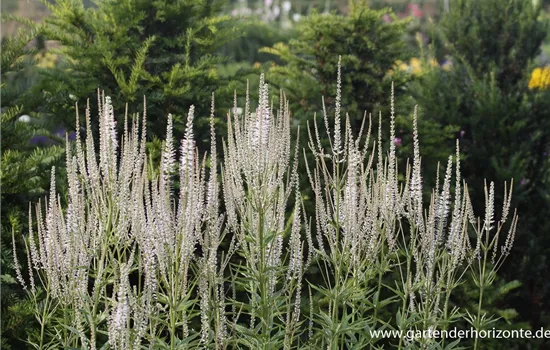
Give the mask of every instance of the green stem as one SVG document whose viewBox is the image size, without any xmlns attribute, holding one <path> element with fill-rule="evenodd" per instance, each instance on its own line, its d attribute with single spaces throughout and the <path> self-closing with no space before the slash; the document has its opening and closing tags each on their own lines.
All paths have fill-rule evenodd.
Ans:
<svg viewBox="0 0 550 350">
<path fill-rule="evenodd" d="M 259 215 L 259 221 L 258 225 L 260 257 L 258 266 L 261 307 L 261 331 L 260 336 L 263 340 L 263 349 L 266 346 L 269 339 L 271 320 L 268 298 L 268 280 L 266 274 L 265 258 L 266 260 L 264 229 L 264 211 L 261 203 L 258 207 Z"/>
<path fill-rule="evenodd" d="M 487 231 L 486 236 L 486 244 L 484 248 L 484 252 L 483 265 L 480 271 L 480 276 L 479 280 L 480 286 L 480 293 L 479 297 L 478 304 L 477 316 L 475 324 L 476 324 L 476 329 L 479 333 L 481 326 L 481 321 L 480 323 L 481 315 L 481 311 L 484 291 L 485 285 L 485 278 L 487 262 L 488 250 L 488 240 L 489 234 Z M 478 338 L 476 335 L 474 342 L 474 350 L 477 350 L 478 346 Z"/>
<path fill-rule="evenodd" d="M 406 284 L 404 287 L 404 295 L 402 305 L 402 318 L 407 316 L 407 303 L 409 296 L 409 292 L 408 288 L 409 284 L 409 272 L 411 268 L 412 260 L 412 256 L 409 251 L 408 253 L 407 251 L 407 257 L 406 280 Z M 399 350 L 402 348 L 403 342 L 403 337 L 401 336 L 399 340 L 398 348 Z"/>
<path fill-rule="evenodd" d="M 172 289 L 170 294 L 170 306 L 169 304 L 170 313 L 169 318 L 170 316 L 170 349 L 174 350 L 175 348 L 176 350 L 176 332 L 177 314 L 176 299 L 174 295 L 174 290 Z"/>
<path fill-rule="evenodd" d="M 44 338 L 45 326 L 47 314 L 49 307 L 50 295 L 48 291 L 46 294 L 46 299 L 44 304 L 44 308 L 42 313 L 42 317 L 40 323 L 41 323 L 40 342 L 39 350 L 40 349 L 44 349 Z"/>
<path fill-rule="evenodd" d="M 335 334 L 335 327 L 339 322 L 338 316 L 339 300 L 339 293 L 338 291 L 331 302 L 332 304 L 331 315 L 333 331 L 330 348 L 333 350 L 338 349 L 338 338 Z M 338 282 L 340 278 L 340 273 L 339 269 L 335 269 L 335 279 L 334 288 L 338 288 Z"/>
<path fill-rule="evenodd" d="M 446 294 L 444 306 L 444 330 L 447 330 L 449 324 L 448 319 L 448 306 L 450 298 L 450 290 L 449 290 L 445 292 L 447 293 Z M 442 339 L 442 348 L 444 348 L 446 338 L 444 336 Z"/>
</svg>

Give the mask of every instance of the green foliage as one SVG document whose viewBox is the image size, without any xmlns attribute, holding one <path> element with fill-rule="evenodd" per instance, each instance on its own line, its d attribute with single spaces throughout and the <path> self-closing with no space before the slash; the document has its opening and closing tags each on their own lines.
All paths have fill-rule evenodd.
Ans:
<svg viewBox="0 0 550 350">
<path fill-rule="evenodd" d="M 82 106 L 99 87 L 116 102 L 115 110 L 123 112 L 126 102 L 141 101 L 146 95 L 149 117 L 157 122 L 151 124 L 150 135 L 161 136 L 164 131 L 159 125 L 164 125 L 168 114 L 173 114 L 176 122 L 176 135 L 180 136 L 183 129 L 181 119 L 191 104 L 197 101 L 207 101 L 214 90 L 220 101 L 229 101 L 233 88 L 230 80 L 219 76 L 215 66 L 224 60 L 214 55 L 218 48 L 239 34 L 238 27 L 232 28 L 234 22 L 227 16 L 218 16 L 221 2 L 185 0 L 157 1 L 131 0 L 117 1 L 100 1 L 93 7 L 85 8 L 80 1 L 60 0 L 48 5 L 53 15 L 46 19 L 45 32 L 46 38 L 58 41 L 62 46 L 56 51 L 61 59 L 58 68 L 46 73 L 41 87 L 47 96 L 48 110 L 72 126 L 73 101 L 68 94 L 72 94 Z M 198 142 L 208 140 L 207 120 L 209 105 L 196 105 L 198 133 Z"/>
<path fill-rule="evenodd" d="M 314 13 L 297 23 L 297 38 L 290 40 L 288 45 L 280 43 L 260 51 L 273 54 L 286 65 L 270 67 L 267 73 L 267 80 L 283 89 L 293 105 L 293 110 L 301 120 L 312 119 L 314 112 L 320 114 L 322 110 L 321 96 L 325 97 L 328 107 L 334 104 L 334 83 L 338 56 L 342 55 L 342 105 L 349 114 L 354 128 L 359 128 L 364 112 L 373 113 L 383 105 L 387 106 L 391 84 L 393 80 L 399 93 L 405 76 L 399 75 L 390 76 L 389 72 L 397 59 L 406 59 L 404 36 L 406 21 L 396 20 L 391 23 L 385 23 L 382 18 L 391 9 L 373 10 L 360 0 L 351 7 L 349 15 L 327 14 Z"/>
<path fill-rule="evenodd" d="M 460 139 L 461 150 L 464 154 L 463 173 L 471 186 L 472 202 L 479 207 L 485 200 L 482 188 L 486 179 L 493 179 L 497 185 L 513 179 L 514 206 L 518 208 L 520 219 L 517 242 L 511 262 L 503 268 L 503 277 L 507 280 L 519 277 L 522 287 L 510 292 L 509 297 L 500 303 L 508 308 L 515 308 L 520 314 L 517 322 L 529 319 L 532 327 L 547 326 L 549 306 L 541 301 L 548 298 L 548 270 L 546 258 L 549 254 L 550 242 L 546 234 L 550 228 L 544 212 L 538 210 L 550 206 L 549 182 L 550 178 L 550 120 L 547 115 L 550 107 L 550 91 L 540 88 L 532 89 L 528 87 L 532 65 L 544 36 L 547 22 L 537 22 L 539 8 L 533 6 L 531 1 L 482 1 L 458 0 L 451 3 L 451 11 L 442 21 L 441 28 L 453 58 L 453 67 L 449 70 L 433 69 L 410 86 L 410 90 L 420 107 L 421 118 L 429 121 L 440 127 L 457 126 L 456 137 Z M 439 149 L 451 149 L 454 144 L 442 142 Z"/>
<path fill-rule="evenodd" d="M 263 52 L 259 52 L 259 49 L 266 46 L 271 46 L 279 42 L 287 43 L 291 38 L 296 36 L 294 29 L 283 30 L 271 24 L 263 22 L 259 20 L 252 19 L 248 20 L 242 18 L 239 23 L 243 23 L 243 30 L 245 31 L 243 36 L 223 46 L 219 52 L 226 56 L 230 56 L 235 62 L 247 62 L 251 63 L 268 61 L 270 59 L 274 59 L 272 55 Z M 283 61 L 277 60 L 277 64 Z"/>
<path fill-rule="evenodd" d="M 494 315 L 492 319 L 496 319 L 498 326 L 492 324 L 484 328 L 487 329 L 494 327 L 500 330 L 525 330 L 529 329 L 536 331 L 529 323 L 519 319 L 519 314 L 517 310 L 512 308 L 506 308 L 510 305 L 505 301 L 513 292 L 521 288 L 521 283 L 517 280 L 506 281 L 501 277 L 497 276 L 491 288 L 485 290 L 484 298 L 486 301 L 481 311 L 490 315 Z M 479 297 L 479 291 L 471 281 L 467 279 L 466 283 L 459 286 L 455 303 L 467 304 L 466 308 L 471 314 L 475 314 L 478 306 L 477 301 Z M 525 339 L 487 339 L 479 344 L 481 349 L 492 349 L 500 347 L 504 344 L 511 349 L 521 349 L 525 348 Z M 529 342 L 529 348 L 540 348 L 543 340 L 530 339 Z M 466 329 L 472 326 L 466 322 L 458 328 Z M 472 344 L 474 340 L 469 340 Z"/>
<path fill-rule="evenodd" d="M 12 245 L 12 229 L 15 234 L 17 251 L 21 253 L 22 249 L 21 232 L 27 228 L 24 224 L 29 201 L 34 201 L 46 192 L 50 167 L 61 159 L 62 149 L 58 146 L 38 148 L 30 143 L 32 137 L 40 135 L 53 137 L 44 127 L 46 126 L 41 115 L 33 112 L 39 101 L 39 97 L 30 93 L 35 73 L 34 60 L 37 50 L 29 48 L 29 42 L 36 38 L 37 32 L 30 30 L 22 30 L 16 36 L 2 40 L 1 57 L 2 143 L 1 160 L 2 164 L 1 175 L 2 190 L 1 199 L 2 203 L 1 240 L 2 247 L 0 256 L 2 268 L 1 282 L 2 286 L 2 347 L 18 349 L 23 346 L 19 339 L 26 337 L 25 331 L 33 321 L 32 310 L 27 301 L 22 300 L 22 291 L 15 281 L 14 265 Z M 24 113 L 29 119 L 25 121 L 19 119 Z"/>
<path fill-rule="evenodd" d="M 440 25 L 449 45 L 451 52 L 470 66 L 477 76 L 482 76 L 488 72 L 494 72 L 498 86 L 508 92 L 523 80 L 525 72 L 532 60 L 540 51 L 540 46 L 546 35 L 547 25 L 538 20 L 541 10 L 541 6 L 532 1 L 516 0 L 493 0 L 483 1 L 457 0 L 451 2 L 451 11 L 444 16 Z"/>
</svg>

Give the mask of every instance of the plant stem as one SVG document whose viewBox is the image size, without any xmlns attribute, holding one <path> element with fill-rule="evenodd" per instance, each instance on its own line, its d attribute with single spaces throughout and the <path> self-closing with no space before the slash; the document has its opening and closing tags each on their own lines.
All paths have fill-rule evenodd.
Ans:
<svg viewBox="0 0 550 350">
<path fill-rule="evenodd" d="M 44 304 L 44 308 L 42 313 L 42 317 L 40 321 L 41 326 L 40 339 L 40 344 L 39 348 L 40 350 L 44 349 L 44 343 L 45 321 L 47 316 L 47 312 L 49 307 L 50 295 L 48 291 L 46 294 L 46 299 Z"/>
<path fill-rule="evenodd" d="M 172 290 L 172 295 L 169 308 L 170 308 L 170 349 L 174 350 L 175 349 L 176 349 L 175 345 L 176 341 L 176 312 L 175 310 L 176 308 L 174 304 L 175 301 L 173 297 L 173 292 Z"/>
<path fill-rule="evenodd" d="M 476 322 L 476 329 L 479 333 L 481 326 L 480 318 L 481 320 L 481 310 L 482 304 L 485 285 L 485 278 L 487 262 L 488 250 L 488 246 L 489 232 L 486 232 L 486 243 L 484 249 L 483 267 L 480 270 L 480 274 L 479 283 L 480 293 L 478 302 L 478 306 Z M 476 335 L 474 342 L 474 350 L 477 350 L 478 342 L 478 338 Z"/>
</svg>

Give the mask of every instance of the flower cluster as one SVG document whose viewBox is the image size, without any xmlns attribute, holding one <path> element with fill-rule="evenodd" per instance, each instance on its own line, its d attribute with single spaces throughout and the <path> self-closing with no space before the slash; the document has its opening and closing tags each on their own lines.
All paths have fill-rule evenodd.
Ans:
<svg viewBox="0 0 550 350">
<path fill-rule="evenodd" d="M 440 68 L 444 70 L 450 70 L 452 67 L 452 61 L 446 60 L 440 64 L 438 63 L 436 59 L 432 59 L 427 62 L 423 62 L 421 59 L 413 57 L 408 63 L 400 60 L 396 60 L 394 70 L 404 72 L 415 75 L 420 75 L 429 67 Z"/>
<path fill-rule="evenodd" d="M 546 89 L 550 87 L 550 65 L 542 68 L 540 67 L 536 68 L 532 71 L 530 80 L 527 86 L 531 89 Z"/>
</svg>

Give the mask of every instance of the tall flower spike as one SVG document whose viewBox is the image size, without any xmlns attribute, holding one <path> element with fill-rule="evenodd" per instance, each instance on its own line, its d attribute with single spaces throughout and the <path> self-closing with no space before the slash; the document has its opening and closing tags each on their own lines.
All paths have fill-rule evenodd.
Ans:
<svg viewBox="0 0 550 350">
<path fill-rule="evenodd" d="M 181 142 L 181 174 L 187 174 L 187 176 L 191 176 L 193 174 L 194 166 L 194 159 L 195 147 L 193 131 L 194 107 L 195 106 L 191 105 L 188 114 L 187 122 L 185 131 L 184 138 Z"/>
<path fill-rule="evenodd" d="M 461 185 L 460 162 L 460 155 L 459 142 L 460 141 L 456 140 L 456 173 L 455 192 L 455 196 L 454 205 L 451 224 L 449 235 L 450 235 L 448 244 L 448 248 L 452 250 L 454 254 L 461 241 L 460 232 L 462 224 L 463 215 L 461 205 L 462 200 L 461 191 Z"/>
<path fill-rule="evenodd" d="M 412 175 L 411 184 L 411 194 L 414 208 L 417 215 L 415 221 L 415 223 L 422 231 L 423 227 L 422 212 L 423 214 L 422 205 L 422 189 L 421 166 L 421 162 L 419 146 L 418 128 L 417 117 L 417 105 L 414 109 L 413 122 L 413 146 L 414 150 L 413 163 Z"/>
<path fill-rule="evenodd" d="M 246 88 L 245 101 L 245 113 L 244 115 L 246 121 L 249 116 L 250 112 L 250 105 L 249 86 L 249 81 L 247 80 Z"/>
<path fill-rule="evenodd" d="M 455 216 L 458 215 L 457 220 L 461 221 L 460 217 L 461 217 L 460 205 L 461 201 L 461 183 L 462 179 L 461 179 L 460 156 L 460 152 L 459 141 L 457 138 L 456 143 L 456 162 L 455 177 L 456 175 L 455 184 L 455 201 L 454 206 L 455 206 L 453 215 Z"/>
<path fill-rule="evenodd" d="M 118 144 L 116 132 L 116 121 L 114 116 L 114 112 L 110 96 L 104 96 L 104 91 L 102 94 L 102 101 L 101 110 L 102 112 L 100 122 L 100 164 L 102 173 L 105 178 L 114 179 L 116 175 L 117 148 Z"/>
<path fill-rule="evenodd" d="M 29 207 L 28 216 L 29 220 L 28 224 L 29 230 L 29 248 L 31 252 L 32 266 L 37 272 L 40 268 L 40 255 L 36 245 L 35 240 L 33 229 L 32 208 L 31 204 L 29 202 Z"/>
<path fill-rule="evenodd" d="M 16 273 L 16 278 L 17 280 L 23 288 L 25 290 L 27 290 L 27 285 L 22 275 L 21 268 L 19 261 L 17 257 L 17 251 L 15 241 L 15 230 L 12 226 L 12 241 L 13 257 L 13 261 L 14 269 Z"/>
<path fill-rule="evenodd" d="M 208 185 L 207 200 L 207 205 L 210 207 L 218 202 L 217 197 L 217 154 L 216 143 L 215 124 L 215 120 L 214 116 L 215 112 L 215 98 L 214 93 L 212 93 L 211 108 L 210 118 L 211 140 L 211 156 L 210 177 Z"/>
<path fill-rule="evenodd" d="M 372 116 L 370 112 L 369 114 L 369 122 L 368 129 L 366 134 L 366 138 L 361 155 L 362 155 L 362 158 L 365 157 L 368 151 L 370 140 L 372 129 Z M 370 169 L 370 166 L 369 168 L 366 169 Z M 358 140 L 359 142 L 359 137 Z"/>
<path fill-rule="evenodd" d="M 387 197 L 386 200 L 389 201 L 389 209 L 394 212 L 397 193 L 396 164 L 396 146 L 394 141 L 395 139 L 395 120 L 394 97 L 394 85 L 392 81 L 391 90 L 391 102 L 390 125 L 390 150 L 388 162 L 388 184 L 386 194 Z"/>
<path fill-rule="evenodd" d="M 436 217 L 437 218 L 436 223 L 437 223 L 436 230 L 436 238 L 438 242 L 442 239 L 444 230 L 446 225 L 447 217 L 449 212 L 450 198 L 450 185 L 452 173 L 452 156 L 449 156 L 444 179 L 441 195 L 439 196 L 439 200 Z"/>
<path fill-rule="evenodd" d="M 494 216 L 494 182 L 491 182 L 489 188 L 489 193 L 487 193 L 487 186 L 485 186 L 486 205 L 485 206 L 486 209 L 484 223 L 484 229 L 487 235 L 492 228 L 493 228 Z"/>
<path fill-rule="evenodd" d="M 516 211 L 514 211 L 514 213 L 507 236 L 506 241 L 505 239 L 505 244 L 502 246 L 501 251 L 504 256 L 508 256 L 511 251 L 515 237 L 516 228 L 517 228 L 518 217 L 516 213 Z"/>
<path fill-rule="evenodd" d="M 144 95 L 143 102 L 143 107 L 142 128 L 141 141 L 140 156 L 140 160 L 145 158 L 146 141 L 147 133 L 147 103 L 146 98 Z"/>
<path fill-rule="evenodd" d="M 322 96 L 322 103 L 323 115 L 323 119 L 328 140 L 329 140 L 330 146 L 332 149 L 332 139 L 330 135 L 330 130 L 328 118 L 328 114 L 326 110 L 326 108 L 324 96 Z M 315 127 L 317 128 L 316 121 L 315 123 Z M 321 148 L 320 145 L 319 148 Z"/>
<path fill-rule="evenodd" d="M 261 133 L 262 147 L 265 147 L 267 144 L 269 136 L 271 124 L 271 109 L 269 106 L 269 101 L 268 84 L 266 83 L 262 86 L 263 92 L 263 99 L 260 103 L 261 107 L 260 111 L 261 121 Z"/>
<path fill-rule="evenodd" d="M 168 114 L 167 127 L 166 138 L 162 155 L 161 172 L 162 170 L 162 180 L 165 186 L 170 187 L 170 176 L 174 168 L 175 160 L 175 151 L 173 143 L 173 118 L 171 114 Z"/>
<path fill-rule="evenodd" d="M 382 145 L 382 121 L 381 112 L 379 112 L 378 125 L 378 138 L 377 142 L 378 152 L 378 160 L 377 169 L 378 173 L 377 175 L 381 180 L 383 173 L 383 166 Z"/>
<path fill-rule="evenodd" d="M 76 147 L 76 151 L 78 162 L 79 168 L 80 166 L 81 172 L 85 172 L 86 171 L 85 166 L 85 162 L 84 155 L 82 147 L 80 131 L 80 122 L 78 108 L 78 103 L 75 103 L 76 119 L 75 135 L 76 139 L 75 141 Z"/>
<path fill-rule="evenodd" d="M 340 55 L 338 61 L 337 82 L 337 86 L 335 108 L 335 119 L 334 142 L 334 147 L 333 151 L 334 155 L 338 157 L 342 151 L 341 138 L 341 118 L 340 114 L 341 112 L 341 57 Z"/>
<path fill-rule="evenodd" d="M 503 206 L 501 218 L 501 225 L 503 225 L 507 220 L 511 203 L 511 197 L 513 190 L 513 180 L 512 178 L 510 185 L 510 189 L 511 190 L 507 191 L 507 184 L 505 181 L 504 186 L 505 186 L 504 195 Z"/>
<path fill-rule="evenodd" d="M 86 115 L 86 162 L 88 174 L 92 184 L 97 185 L 99 180 L 99 171 L 95 151 L 95 147 L 94 138 L 92 134 L 90 103 L 89 99 L 87 100 Z"/>
</svg>

